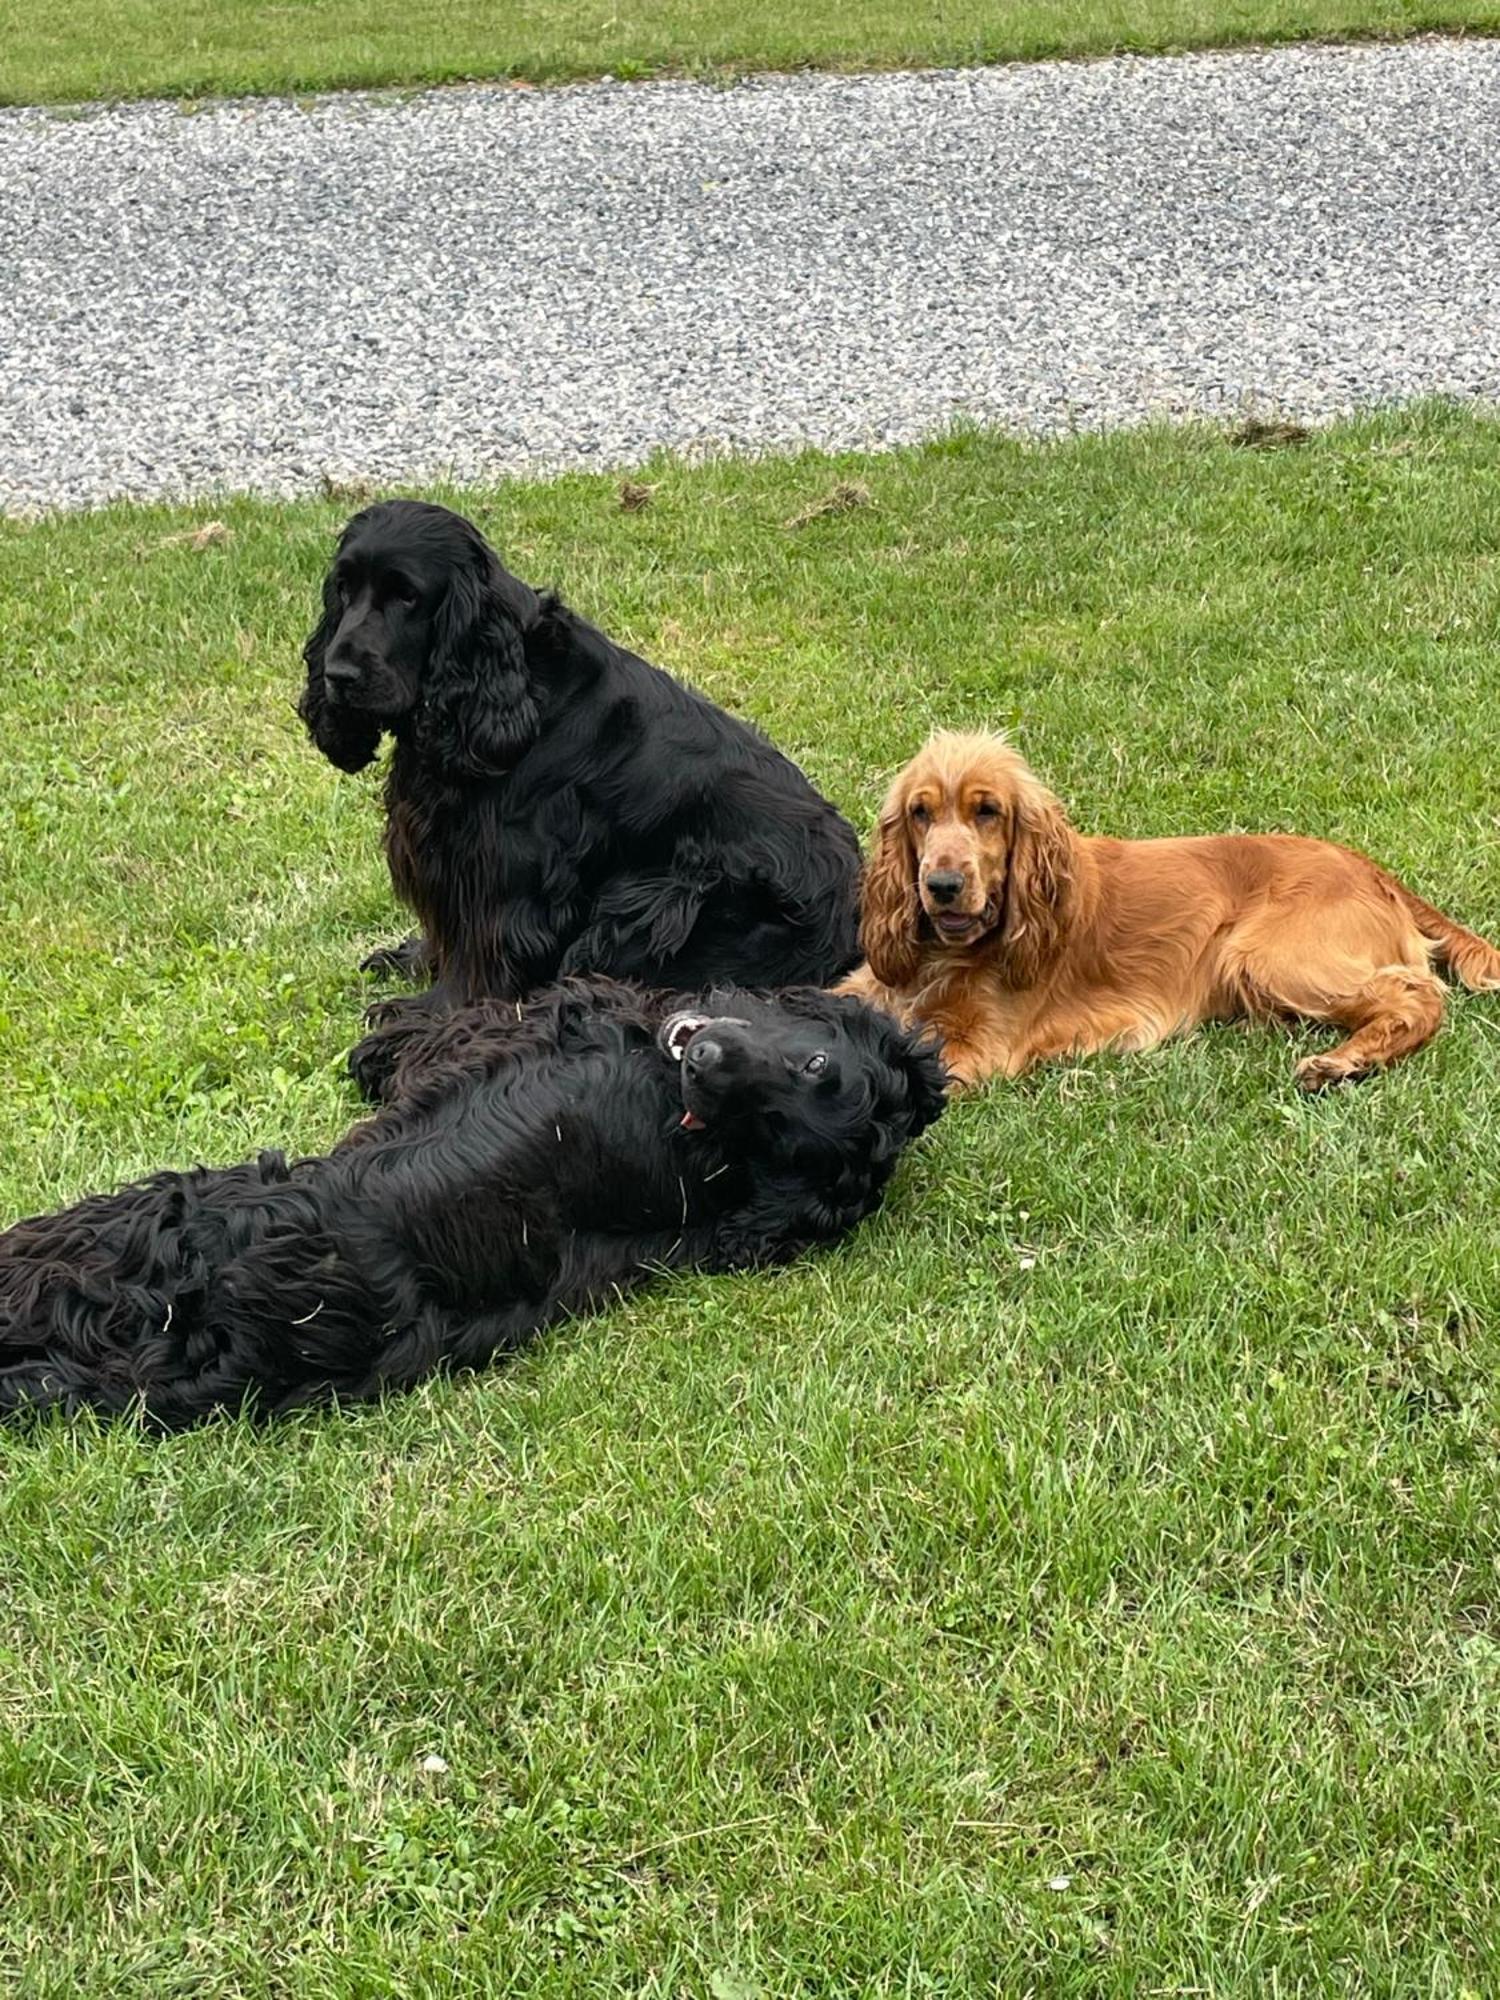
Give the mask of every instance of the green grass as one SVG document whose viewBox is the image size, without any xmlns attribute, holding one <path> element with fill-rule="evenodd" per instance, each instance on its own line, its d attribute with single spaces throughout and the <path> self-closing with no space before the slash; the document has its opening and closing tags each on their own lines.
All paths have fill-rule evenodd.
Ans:
<svg viewBox="0 0 1500 2000">
<path fill-rule="evenodd" d="M 839 1252 L 764 1279 L 682 1280 L 550 1338 L 510 1366 L 368 1411 L 152 1442 L 58 1426 L 0 1440 L 0 1982 L 28 1996 L 865 1995 L 1486 1995 L 1500 1989 L 1498 1004 L 1461 998 L 1433 1047 L 1370 1086 L 1308 1103 L 1290 1073 L 1316 1035 L 1231 1026 L 1145 1056 L 1054 1067 L 955 1107 L 903 1167 L 886 1210 Z M 578 477 L 466 496 L 514 563 L 770 730 L 859 822 L 932 723 L 1010 725 L 1089 828 L 1142 834 L 1289 827 L 1365 845 L 1458 915 L 1500 932 L 1500 425 L 1436 408 L 1257 454 L 1198 431 L 1034 447 L 971 436 L 884 458 L 652 469 L 652 504 L 624 513 L 610 481 Z M 230 540 L 200 552 L 178 538 L 201 514 L 128 510 L 0 528 L 0 650 L 8 728 L 0 788 L 0 1210 L 8 1217 L 152 1166 L 327 1142 L 355 1109 L 337 1066 L 365 995 L 354 962 L 402 926 L 381 873 L 375 775 L 341 780 L 302 741 L 292 713 L 299 649 L 339 507 L 229 504 Z M 863 480 L 874 504 L 787 526 L 839 478 Z"/>
<path fill-rule="evenodd" d="M 816 8 L 781 0 L 751 8 L 725 0 L 514 0 L 504 7 L 487 0 L 243 0 L 95 0 L 88 6 L 59 7 L 42 0 L 0 0 L 0 103 L 52 102 L 99 98 L 311 91 L 348 86 L 406 85 L 494 77 L 546 82 L 607 74 L 633 78 L 661 71 L 724 75 L 763 70 L 943 65 L 1329 37 L 1404 36 L 1430 30 L 1493 32 L 1500 27 L 1500 0 L 1015 0 L 1003 7 L 994 0 L 828 0 Z"/>
</svg>

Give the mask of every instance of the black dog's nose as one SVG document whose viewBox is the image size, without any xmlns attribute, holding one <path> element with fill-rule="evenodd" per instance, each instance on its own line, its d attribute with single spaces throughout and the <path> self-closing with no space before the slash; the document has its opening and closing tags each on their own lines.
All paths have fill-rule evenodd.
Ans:
<svg viewBox="0 0 1500 2000">
<path fill-rule="evenodd" d="M 341 703 L 354 700 L 362 678 L 360 668 L 347 661 L 329 662 L 324 665 L 324 686 L 330 700 Z"/>
<path fill-rule="evenodd" d="M 704 1073 L 718 1066 L 722 1060 L 724 1052 L 721 1043 L 711 1037 L 699 1035 L 689 1045 L 684 1056 L 685 1063 L 694 1073 Z"/>
<path fill-rule="evenodd" d="M 942 903 L 952 902 L 960 893 L 964 885 L 964 875 L 958 871 L 935 871 L 927 877 L 926 888 L 935 901 Z"/>
</svg>

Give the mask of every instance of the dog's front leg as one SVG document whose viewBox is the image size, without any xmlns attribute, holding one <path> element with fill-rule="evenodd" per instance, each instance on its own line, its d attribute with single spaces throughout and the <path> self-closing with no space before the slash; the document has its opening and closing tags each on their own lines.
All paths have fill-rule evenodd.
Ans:
<svg viewBox="0 0 1500 2000">
<path fill-rule="evenodd" d="M 413 932 L 396 944 L 377 948 L 360 961 L 360 970 L 373 977 L 398 977 L 413 982 L 432 977 L 435 970 L 435 951 L 429 939 L 421 932 Z"/>
</svg>

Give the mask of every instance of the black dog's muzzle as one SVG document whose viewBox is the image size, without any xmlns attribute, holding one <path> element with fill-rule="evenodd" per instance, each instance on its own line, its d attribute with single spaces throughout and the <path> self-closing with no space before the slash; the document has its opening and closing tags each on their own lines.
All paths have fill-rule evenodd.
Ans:
<svg viewBox="0 0 1500 2000">
<path fill-rule="evenodd" d="M 684 1112 L 680 1125 L 687 1130 L 704 1129 L 708 1121 L 700 1114 L 704 1095 L 724 1069 L 730 1049 L 739 1036 L 736 1031 L 748 1029 L 752 1024 L 738 1017 L 722 1017 L 685 1011 L 668 1016 L 658 1033 L 658 1046 L 681 1066 Z M 690 1094 L 699 1099 L 699 1109 L 690 1100 Z"/>
</svg>

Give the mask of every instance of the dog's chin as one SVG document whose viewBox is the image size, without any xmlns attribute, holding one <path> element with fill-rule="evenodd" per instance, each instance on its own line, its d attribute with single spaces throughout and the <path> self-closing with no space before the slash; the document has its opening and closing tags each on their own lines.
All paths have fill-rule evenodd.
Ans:
<svg viewBox="0 0 1500 2000">
<path fill-rule="evenodd" d="M 969 914 L 945 909 L 934 910 L 923 903 L 924 915 L 932 935 L 939 944 L 955 949 L 964 949 L 976 943 L 994 928 L 998 913 L 993 904 L 988 902 L 981 910 Z"/>
</svg>

